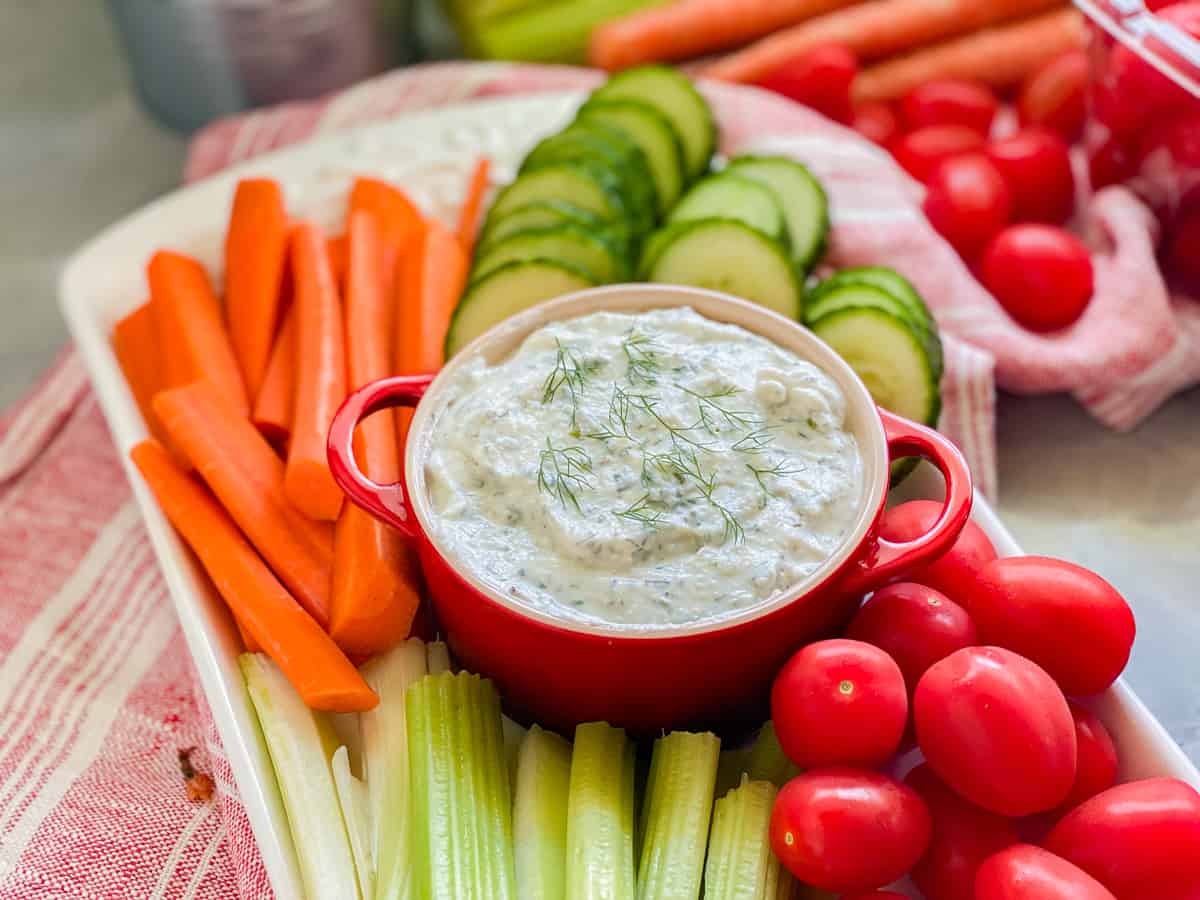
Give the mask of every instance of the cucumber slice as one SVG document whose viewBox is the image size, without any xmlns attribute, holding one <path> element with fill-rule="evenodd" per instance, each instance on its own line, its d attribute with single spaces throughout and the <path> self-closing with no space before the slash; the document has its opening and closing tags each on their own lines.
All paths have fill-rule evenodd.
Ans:
<svg viewBox="0 0 1200 900">
<path fill-rule="evenodd" d="M 612 245 L 596 235 L 571 225 L 519 232 L 503 240 L 495 242 L 480 254 L 472 272 L 472 278 L 479 278 L 509 262 L 536 259 L 550 259 L 559 260 L 575 265 L 589 273 L 599 282 L 615 282 L 624 280 L 627 275 L 627 263 Z"/>
<path fill-rule="evenodd" d="M 568 796 L 571 768 L 571 745 L 562 738 L 535 725 L 524 737 L 518 755 L 516 788 L 514 802 L 515 865 L 518 896 L 530 900 L 549 900 L 565 897 Z"/>
<path fill-rule="evenodd" d="M 507 900 L 515 897 L 511 795 L 508 772 L 504 756 L 499 698 L 492 683 L 470 673 L 429 675 L 410 687 L 405 696 L 411 770 L 415 895 L 430 900 Z"/>
<path fill-rule="evenodd" d="M 909 310 L 914 320 L 931 324 L 935 321 L 921 295 L 909 281 L 891 268 L 873 267 L 857 267 L 839 270 L 813 288 L 809 295 L 814 304 L 823 294 L 848 284 L 866 284 L 883 290 L 895 297 Z"/>
<path fill-rule="evenodd" d="M 650 65 L 628 69 L 613 76 L 592 94 L 592 99 L 630 99 L 642 101 L 655 107 L 672 123 L 680 137 L 683 147 L 687 178 L 695 178 L 708 168 L 716 143 L 716 126 L 710 107 L 691 82 L 675 69 L 660 65 Z"/>
<path fill-rule="evenodd" d="M 545 200 L 518 207 L 498 216 L 490 214 L 479 239 L 479 253 L 491 244 L 520 231 L 570 224 L 577 225 L 593 232 L 599 232 L 608 227 L 599 215 L 568 202 L 559 200 Z"/>
<path fill-rule="evenodd" d="M 267 745 L 286 812 L 307 898 L 318 900 L 358 897 L 357 876 L 349 835 L 343 817 L 331 767 L 331 756 L 338 743 L 329 717 L 307 707 L 275 663 L 262 653 L 243 653 L 238 660 Z"/>
<path fill-rule="evenodd" d="M 588 100 L 578 113 L 577 121 L 607 124 L 624 132 L 640 147 L 646 159 L 655 184 L 658 201 L 658 213 L 661 218 L 675 205 L 682 191 L 685 168 L 682 144 L 677 131 L 668 119 L 652 105 L 636 100 Z"/>
<path fill-rule="evenodd" d="M 615 177 L 611 173 L 592 165 L 560 162 L 543 166 L 521 175 L 498 195 L 489 214 L 498 219 L 513 210 L 530 203 L 551 200 L 564 200 L 597 215 L 606 221 L 619 222 L 628 220 L 632 213 Z"/>
<path fill-rule="evenodd" d="M 651 765 L 651 773 L 643 801 L 644 825 L 637 882 L 639 900 L 667 900 L 678 897 L 699 897 L 721 741 L 712 733 L 673 732 L 655 741 Z"/>
<path fill-rule="evenodd" d="M 801 312 L 801 287 L 795 272 L 780 244 L 742 222 L 728 219 L 704 219 L 679 223 L 668 228 L 669 235 L 653 240 L 642 268 L 648 281 L 689 285 L 724 291 L 758 303 L 789 318 L 798 319 Z"/>
<path fill-rule="evenodd" d="M 928 425 L 936 425 L 941 403 L 939 388 L 928 354 L 920 336 L 909 322 L 894 313 L 875 306 L 841 308 L 828 314 L 811 325 L 812 331 L 832 347 L 855 370 L 879 405 L 897 414 Z"/>
<path fill-rule="evenodd" d="M 837 310 L 850 307 L 871 307 L 886 311 L 905 321 L 917 334 L 928 357 L 935 382 L 939 382 L 943 373 L 943 352 L 939 336 L 931 320 L 914 315 L 909 305 L 881 287 L 851 281 L 827 289 L 813 297 L 805 297 L 804 322 L 809 326 Z"/>
<path fill-rule="evenodd" d="M 576 729 L 569 783 L 567 823 L 566 896 L 572 898 L 605 898 L 609 900 L 635 900 L 635 871 L 633 854 L 634 820 L 635 747 L 623 730 L 601 722 L 580 724 Z"/>
<path fill-rule="evenodd" d="M 704 900 L 737 900 L 766 897 L 767 885 L 778 886 L 779 874 L 771 870 L 781 865 L 770 849 L 769 828 L 771 813 L 777 791 L 773 784 L 763 781 L 751 781 L 744 776 L 741 785 L 715 803 L 704 881 Z"/>
<path fill-rule="evenodd" d="M 794 261 L 801 270 L 807 272 L 819 261 L 824 252 L 829 226 L 828 201 L 823 187 L 805 166 L 787 157 L 769 156 L 741 156 L 731 161 L 725 171 L 760 181 L 775 192 L 780 201 L 786 221 Z"/>
<path fill-rule="evenodd" d="M 670 214 L 667 221 L 671 223 L 716 217 L 737 219 L 785 244 L 788 239 L 782 207 L 773 191 L 761 182 L 732 173 L 721 173 L 703 179 L 690 188 Z"/>
<path fill-rule="evenodd" d="M 446 338 L 445 353 L 447 360 L 473 339 L 508 317 L 554 297 L 592 286 L 596 283 L 593 276 L 570 264 L 551 260 L 533 260 L 507 263 L 495 269 L 475 282 L 460 301 L 455 311 Z"/>
</svg>

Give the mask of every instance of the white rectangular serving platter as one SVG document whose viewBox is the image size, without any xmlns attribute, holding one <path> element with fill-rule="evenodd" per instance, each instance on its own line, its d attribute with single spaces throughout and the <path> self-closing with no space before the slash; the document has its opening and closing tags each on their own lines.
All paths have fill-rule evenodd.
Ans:
<svg viewBox="0 0 1200 900">
<path fill-rule="evenodd" d="M 427 213 L 452 221 L 471 167 L 481 154 L 492 158 L 496 178 L 504 182 L 533 141 L 563 125 L 581 100 L 579 93 L 481 101 L 405 116 L 377 125 L 331 135 L 262 157 L 167 196 L 106 230 L 74 255 L 63 272 L 59 288 L 62 311 L 88 369 L 154 547 L 276 896 L 282 900 L 303 897 L 295 855 L 269 758 L 236 662 L 241 643 L 227 610 L 187 548 L 181 543 L 128 458 L 128 450 L 148 434 L 112 351 L 109 337 L 116 322 L 146 299 L 144 265 L 155 250 L 166 247 L 195 255 L 218 277 L 224 230 L 236 182 L 243 177 L 270 176 L 283 183 L 290 213 L 330 227 L 341 223 L 348 186 L 356 175 L 380 176 L 402 185 Z M 1176 776 L 1200 788 L 1200 773 L 1123 681 L 1091 704 L 1112 733 L 1120 751 L 1123 780 L 1159 775 Z M 977 497 L 973 515 L 1003 556 L 1022 553 L 987 502 Z M 925 465 L 902 489 L 905 497 L 940 495 L 940 477 Z"/>
</svg>

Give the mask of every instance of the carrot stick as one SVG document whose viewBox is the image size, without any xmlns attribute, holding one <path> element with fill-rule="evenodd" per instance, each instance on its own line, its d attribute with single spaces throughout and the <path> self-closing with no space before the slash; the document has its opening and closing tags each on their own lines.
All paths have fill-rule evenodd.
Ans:
<svg viewBox="0 0 1200 900">
<path fill-rule="evenodd" d="M 854 83 L 853 94 L 858 101 L 884 100 L 900 96 L 931 79 L 974 79 L 1002 89 L 1018 83 L 1029 73 L 1064 52 L 1084 46 L 1085 31 L 1082 17 L 1072 9 L 1064 9 L 996 28 L 982 31 L 885 61 L 862 71 Z"/>
<path fill-rule="evenodd" d="M 332 606 L 329 633 L 348 654 L 370 655 L 394 645 L 408 635 L 419 598 L 416 560 L 402 535 L 349 502 L 343 508 L 335 530 Z M 349 261 L 346 300 L 348 366 L 351 388 L 357 388 L 390 374 L 390 337 L 393 332 L 392 299 L 382 280 L 385 250 L 375 216 L 363 211 L 352 212 L 349 224 Z M 368 476 L 384 484 L 399 480 L 395 419 L 391 410 L 383 410 L 364 420 L 355 436 L 356 455 Z"/>
<path fill-rule="evenodd" d="M 341 305 L 328 255 L 325 237 L 315 225 L 305 224 L 295 230 L 292 242 L 292 261 L 295 290 L 294 304 L 296 319 L 296 377 L 293 423 L 285 476 L 286 495 L 295 506 L 313 519 L 334 521 L 338 517 L 344 497 L 329 468 L 326 452 L 327 433 L 334 414 L 346 395 L 346 372 Z"/>
<path fill-rule="evenodd" d="M 153 313 L 147 301 L 118 322 L 115 327 L 112 338 L 113 350 L 129 387 L 149 432 L 162 442 L 164 432 L 152 408 L 152 398 L 164 385 L 165 375 L 159 353 Z"/>
<path fill-rule="evenodd" d="M 704 68 L 701 73 L 707 77 L 742 83 L 756 83 L 782 65 L 821 46 L 833 43 L 845 46 L 865 61 L 881 58 L 992 25 L 1062 5 L 1063 0 L 869 0 L 771 35 Z"/>
<path fill-rule="evenodd" d="M 330 261 L 339 290 L 344 293 L 348 263 L 348 246 L 346 233 L 328 239 L 328 250 Z"/>
<path fill-rule="evenodd" d="M 263 435 L 278 446 L 284 446 L 291 431 L 295 390 L 295 352 L 296 336 L 294 311 L 290 308 L 284 316 L 283 322 L 275 341 L 264 379 L 256 400 L 251 420 Z"/>
<path fill-rule="evenodd" d="M 472 255 L 479 226 L 483 198 L 489 184 L 490 160 L 484 157 L 479 159 L 473 172 L 459 217 L 456 230 L 459 241 L 467 258 Z"/>
<path fill-rule="evenodd" d="M 230 413 L 205 381 L 163 392 L 156 397 L 153 405 L 165 428 L 257 550 L 304 607 L 323 626 L 329 619 L 332 554 L 327 527 L 310 521 L 289 505 L 283 495 L 283 464 L 262 437 L 247 420 Z"/>
<path fill-rule="evenodd" d="M 283 273 L 285 269 L 288 225 L 282 191 L 278 183 L 269 179 L 246 179 L 239 182 L 234 197 L 225 244 L 225 311 L 230 340 L 238 360 L 249 398 L 256 398 L 264 376 L 281 308 Z"/>
<path fill-rule="evenodd" d="M 857 0 L 677 0 L 672 3 L 638 11 L 599 26 L 592 34 L 588 56 L 592 65 L 610 71 L 650 62 L 686 59 L 741 45 L 777 30 L 851 4 Z"/>
<path fill-rule="evenodd" d="M 396 256 L 410 243 L 423 227 L 423 220 L 420 211 L 403 191 L 390 184 L 379 179 L 360 177 L 353 184 L 348 203 L 347 221 L 357 211 L 367 211 L 375 216 L 386 250 L 384 262 L 384 279 L 389 282 L 394 271 Z"/>
<path fill-rule="evenodd" d="M 263 652 L 262 648 L 242 623 L 241 620 L 234 616 L 234 623 L 242 642 L 245 652 Z"/>
<path fill-rule="evenodd" d="M 218 391 L 223 400 L 241 415 L 248 415 L 248 401 L 245 387 L 229 337 L 222 323 L 219 303 L 204 267 L 195 259 L 170 251 L 158 251 L 151 259 L 147 268 L 159 347 L 166 361 L 167 385 L 173 387 L 201 379 L 208 380 Z"/>
<path fill-rule="evenodd" d="M 309 707 L 346 713 L 373 708 L 379 700 L 356 669 L 311 616 L 302 609 L 261 560 L 223 509 L 204 488 L 181 471 L 159 444 L 147 440 L 132 448 L 131 457 L 166 515 L 198 558 L 237 620 L 279 666 Z"/>
</svg>

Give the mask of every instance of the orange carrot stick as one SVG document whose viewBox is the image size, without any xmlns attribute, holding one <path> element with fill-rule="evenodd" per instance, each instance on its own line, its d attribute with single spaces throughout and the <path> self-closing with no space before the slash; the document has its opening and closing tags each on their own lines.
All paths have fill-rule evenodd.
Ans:
<svg viewBox="0 0 1200 900">
<path fill-rule="evenodd" d="M 346 395 L 346 372 L 341 305 L 328 255 L 325 237 L 315 225 L 306 224 L 297 227 L 292 240 L 292 261 L 295 291 L 294 304 L 296 319 L 296 376 L 293 424 L 285 477 L 286 495 L 295 506 L 313 519 L 333 521 L 338 517 L 344 497 L 329 468 L 326 452 L 327 433 L 334 414 Z"/>
<path fill-rule="evenodd" d="M 244 384 L 231 343 L 221 320 L 220 305 L 203 266 L 195 259 L 170 251 L 158 251 L 150 260 L 147 269 L 159 346 L 165 360 L 168 386 L 177 386 L 201 379 L 209 381 L 228 405 L 241 415 L 248 415 L 248 400 Z"/>
<path fill-rule="evenodd" d="M 1008 20 L 1062 5 L 1062 0 L 868 0 L 770 35 L 744 49 L 716 61 L 702 70 L 704 76 L 728 81 L 756 83 L 782 65 L 826 44 L 840 44 L 853 51 L 861 60 L 868 61 L 899 53 Z"/>
<path fill-rule="evenodd" d="M 233 415 L 206 382 L 200 382 L 163 392 L 155 397 L 154 408 L 165 428 L 258 551 L 303 606 L 324 626 L 329 618 L 332 556 L 327 527 L 306 520 L 298 511 L 290 507 L 283 496 L 283 464 L 256 429 L 246 419 Z"/>
<path fill-rule="evenodd" d="M 335 643 L 281 585 L 212 496 L 177 467 L 160 445 L 148 440 L 132 448 L 131 457 L 168 518 L 194 552 L 235 617 L 281 669 L 308 706 L 323 710 L 347 712 L 372 709 L 379 700 Z"/>
<path fill-rule="evenodd" d="M 588 56 L 593 66 L 613 70 L 650 62 L 686 59 L 741 45 L 777 30 L 851 4 L 857 0 L 676 0 L 670 4 L 637 11 L 599 26 L 592 33 Z"/>
<path fill-rule="evenodd" d="M 490 162 L 488 158 L 484 157 L 479 159 L 473 172 L 459 217 L 456 230 L 458 238 L 466 256 L 470 258 L 473 252 L 479 226 L 483 198 L 489 184 Z"/>
<path fill-rule="evenodd" d="M 263 652 L 263 649 L 246 627 L 235 615 L 234 618 L 234 623 L 242 642 L 245 652 Z"/>
<path fill-rule="evenodd" d="M 335 531 L 332 605 L 329 632 L 336 642 L 350 654 L 370 655 L 390 647 L 408 635 L 419 598 L 416 560 L 402 535 L 349 502 L 343 506 Z M 352 212 L 349 225 L 349 262 L 346 298 L 348 368 L 351 388 L 357 388 L 390 373 L 390 337 L 394 328 L 391 312 L 394 304 L 382 281 L 385 250 L 375 216 L 363 211 Z M 392 410 L 384 410 L 364 420 L 355 436 L 356 455 L 369 476 L 386 484 L 399 479 L 395 424 Z"/>
<path fill-rule="evenodd" d="M 253 410 L 252 421 L 268 439 L 279 446 L 284 446 L 292 427 L 295 386 L 295 364 L 296 336 L 294 311 L 290 308 L 285 315 L 274 345 L 266 373 Z"/>
<path fill-rule="evenodd" d="M 852 94 L 859 101 L 885 100 L 904 95 L 912 89 L 933 79 L 973 79 L 1001 88 L 1016 84 L 1032 71 L 1061 54 L 1084 45 L 1086 33 L 1082 17 L 1072 9 L 1063 9 L 1003 26 L 981 31 L 888 60 L 863 70 L 855 81 Z"/>
<path fill-rule="evenodd" d="M 348 219 L 357 211 L 368 211 L 376 217 L 382 240 L 394 250 L 407 244 L 422 225 L 422 216 L 420 211 L 404 193 L 394 186 L 379 179 L 360 177 L 353 183 L 348 204 Z"/>
<path fill-rule="evenodd" d="M 285 269 L 288 225 L 282 190 L 277 182 L 269 179 L 246 179 L 239 182 L 234 197 L 225 244 L 225 313 L 231 340 L 250 399 L 257 396 L 265 373 L 281 307 L 283 273 Z"/>
<path fill-rule="evenodd" d="M 149 432 L 161 442 L 164 432 L 152 408 L 152 397 L 164 386 L 165 374 L 160 357 L 153 314 L 149 302 L 140 306 L 117 323 L 112 336 L 112 343 L 115 355 Z"/>
<path fill-rule="evenodd" d="M 328 250 L 330 262 L 339 291 L 344 294 L 348 264 L 348 246 L 346 233 L 328 239 Z"/>
</svg>

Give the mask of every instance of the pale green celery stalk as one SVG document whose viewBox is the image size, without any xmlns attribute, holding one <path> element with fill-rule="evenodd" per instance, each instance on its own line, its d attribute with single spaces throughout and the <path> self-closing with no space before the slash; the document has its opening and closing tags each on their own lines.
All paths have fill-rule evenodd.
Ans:
<svg viewBox="0 0 1200 900">
<path fill-rule="evenodd" d="M 504 754 L 499 699 L 493 684 L 468 673 L 443 673 L 425 677 L 408 689 L 406 700 L 412 791 L 414 868 L 417 885 L 416 895 L 424 900 L 508 900 L 515 898 L 511 792 Z"/>
<path fill-rule="evenodd" d="M 777 738 L 772 721 L 768 720 L 763 726 L 750 750 L 745 765 L 745 771 L 752 780 L 764 780 L 780 788 L 800 771 L 785 754 Z"/>
<path fill-rule="evenodd" d="M 643 806 L 646 813 L 637 882 L 639 900 L 695 900 L 700 892 L 720 748 L 720 740 L 711 733 L 673 732 L 655 742 L 651 764 L 651 773 Z"/>
<path fill-rule="evenodd" d="M 407 688 L 426 675 L 426 646 L 420 639 L 412 638 L 367 662 L 361 669 L 362 675 L 380 698 L 378 706 L 359 715 L 363 750 L 363 777 L 367 788 L 372 858 L 376 864 L 375 900 L 413 900 L 417 897 L 412 880 L 413 859 L 410 805 L 409 760 L 405 698 Z"/>
<path fill-rule="evenodd" d="M 742 747 L 724 750 L 720 754 L 714 796 L 721 797 L 739 785 L 743 775 L 746 771 L 749 752 L 749 748 Z"/>
<path fill-rule="evenodd" d="M 767 876 L 764 893 L 765 900 L 821 900 L 836 900 L 836 895 L 826 894 L 800 884 L 772 852 L 768 865 Z M 814 893 L 801 893 L 810 891 Z"/>
<path fill-rule="evenodd" d="M 572 900 L 634 900 L 636 895 L 633 851 L 634 833 L 634 802 L 635 748 L 624 731 L 602 722 L 580 724 L 576 729 L 569 784 L 567 833 L 566 896 Z"/>
<path fill-rule="evenodd" d="M 595 27 L 607 21 L 646 7 L 662 5 L 668 0 L 562 0 L 554 3 L 525 10 L 490 21 L 478 28 L 474 36 L 479 51 L 487 58 L 550 62 L 577 63 L 584 62 L 591 33 Z"/>
<path fill-rule="evenodd" d="M 743 779 L 742 784 L 717 802 L 714 810 L 705 875 L 704 890 L 705 900 L 767 900 L 767 886 L 772 865 L 779 865 L 770 848 L 769 825 L 772 808 L 777 791 L 769 782 Z"/>
<path fill-rule="evenodd" d="M 330 758 L 337 744 L 333 729 L 326 716 L 307 707 L 276 665 L 264 654 L 243 653 L 238 660 L 271 757 L 285 808 L 307 900 L 343 900 L 360 897 L 352 849 L 334 781 Z"/>
<path fill-rule="evenodd" d="M 502 716 L 502 733 L 511 789 L 515 791 L 517 778 L 519 754 L 520 748 L 528 730 L 507 716 Z"/>
<path fill-rule="evenodd" d="M 515 864 L 517 895 L 523 900 L 562 900 L 565 896 L 568 794 L 571 770 L 571 745 L 564 739 L 535 725 L 523 736 L 518 757 L 514 809 Z"/>
<path fill-rule="evenodd" d="M 344 822 L 346 826 L 351 846 L 361 895 L 368 900 L 374 897 L 375 873 L 370 847 L 371 837 L 365 784 L 351 773 L 349 749 L 343 744 L 334 752 L 331 764 L 334 781 Z"/>
<path fill-rule="evenodd" d="M 451 670 L 451 660 L 447 645 L 443 641 L 430 642 L 427 646 L 428 674 L 439 674 Z"/>
</svg>

